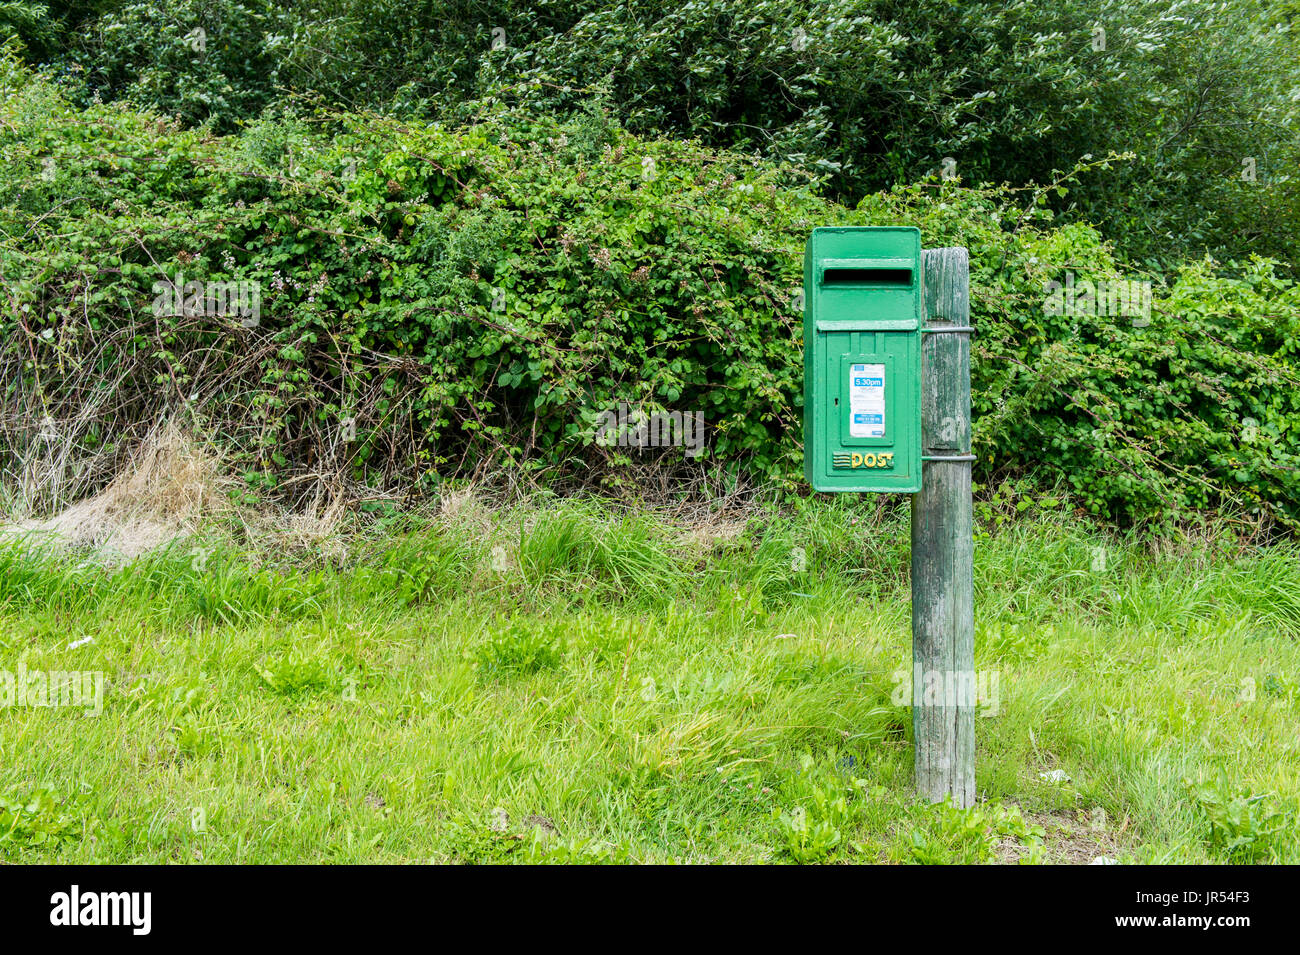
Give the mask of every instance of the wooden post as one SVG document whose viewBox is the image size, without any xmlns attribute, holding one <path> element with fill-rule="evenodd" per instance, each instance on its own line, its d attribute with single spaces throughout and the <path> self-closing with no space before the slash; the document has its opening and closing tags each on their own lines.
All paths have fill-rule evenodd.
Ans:
<svg viewBox="0 0 1300 955">
<path fill-rule="evenodd" d="M 920 794 L 934 803 L 950 796 L 954 804 L 965 809 L 974 803 L 974 716 L 976 683 L 973 648 L 973 546 L 972 525 L 969 331 L 969 300 L 969 262 L 966 248 L 942 248 L 923 251 L 925 329 L 922 344 L 922 491 L 913 495 L 911 515 L 913 664 L 913 722 L 915 746 L 915 783 Z"/>
</svg>

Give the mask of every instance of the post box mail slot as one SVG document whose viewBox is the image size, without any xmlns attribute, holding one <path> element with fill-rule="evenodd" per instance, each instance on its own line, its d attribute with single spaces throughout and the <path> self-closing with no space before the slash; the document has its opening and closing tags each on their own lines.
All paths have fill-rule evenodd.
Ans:
<svg viewBox="0 0 1300 955">
<path fill-rule="evenodd" d="M 921 488 L 921 337 L 922 311 L 920 230 L 908 227 L 832 227 L 814 229 L 806 245 L 805 272 L 804 356 L 805 360 L 804 407 L 805 475 L 815 490 L 914 493 Z"/>
</svg>

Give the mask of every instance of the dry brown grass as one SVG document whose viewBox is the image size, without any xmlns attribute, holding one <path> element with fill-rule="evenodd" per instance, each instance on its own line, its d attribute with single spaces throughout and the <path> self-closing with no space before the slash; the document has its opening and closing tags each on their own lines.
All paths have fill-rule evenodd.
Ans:
<svg viewBox="0 0 1300 955">
<path fill-rule="evenodd" d="M 175 423 L 163 423 L 147 434 L 126 466 L 98 492 L 86 494 L 51 514 L 48 495 L 10 498 L 10 513 L 0 521 L 0 532 L 47 536 L 53 543 L 95 551 L 97 559 L 115 562 L 132 559 L 176 540 L 219 525 L 223 534 L 240 539 L 253 549 L 343 558 L 354 535 L 365 536 L 371 519 L 357 508 L 358 501 L 374 500 L 374 489 L 348 483 L 341 475 L 312 474 L 291 480 L 301 493 L 305 479 L 311 482 L 292 504 L 238 504 L 238 480 L 231 476 L 215 446 Z M 665 494 L 603 498 L 612 515 L 622 510 L 652 513 L 670 529 L 673 544 L 702 556 L 742 535 L 754 512 L 755 491 L 700 487 L 684 499 Z M 514 547 L 519 533 L 529 529 L 538 516 L 538 489 L 527 484 L 480 482 L 444 488 L 433 507 L 415 506 L 413 514 L 472 536 Z M 30 516 L 43 500 L 45 512 Z"/>
<path fill-rule="evenodd" d="M 1059 810 L 1025 814 L 1028 821 L 1044 829 L 1044 861 L 1049 864 L 1087 865 L 1100 858 L 1116 859 L 1126 851 L 1132 849 L 1129 819 L 1125 817 L 1119 827 L 1099 825 L 1087 813 Z M 1005 839 L 996 848 L 996 860 L 1004 864 L 1017 864 L 1027 851 L 1013 839 Z"/>
<path fill-rule="evenodd" d="M 192 534 L 201 520 L 228 510 L 231 506 L 227 492 L 232 482 L 223 473 L 219 457 L 206 446 L 193 440 L 175 424 L 163 424 L 154 429 L 140 446 L 129 465 L 101 491 L 76 502 L 49 517 L 22 520 L 4 527 L 5 531 L 45 535 L 72 546 L 93 548 L 110 556 L 130 559 L 184 535 Z"/>
</svg>

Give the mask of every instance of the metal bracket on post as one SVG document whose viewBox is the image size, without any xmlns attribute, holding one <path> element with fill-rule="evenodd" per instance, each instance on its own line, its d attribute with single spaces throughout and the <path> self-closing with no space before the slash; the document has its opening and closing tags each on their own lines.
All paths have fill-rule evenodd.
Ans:
<svg viewBox="0 0 1300 955">
<path fill-rule="evenodd" d="M 943 248 L 923 251 L 924 296 L 927 325 L 923 325 L 922 370 L 922 488 L 912 496 L 911 527 L 912 561 L 913 696 L 912 705 L 915 752 L 915 782 L 920 795 L 934 802 L 950 799 L 957 807 L 971 807 L 975 797 L 974 744 L 975 679 L 973 644 L 973 555 L 971 478 L 969 342 L 969 262 L 965 248 Z"/>
</svg>

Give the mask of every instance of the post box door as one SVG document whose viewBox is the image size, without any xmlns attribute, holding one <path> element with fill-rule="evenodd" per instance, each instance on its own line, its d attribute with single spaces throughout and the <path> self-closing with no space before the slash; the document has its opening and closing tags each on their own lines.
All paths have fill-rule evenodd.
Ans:
<svg viewBox="0 0 1300 955">
<path fill-rule="evenodd" d="M 805 376 L 805 473 L 816 490 L 916 492 L 920 487 L 920 364 L 921 268 L 919 231 L 907 228 L 836 228 L 815 230 L 809 242 L 805 268 Z"/>
</svg>

